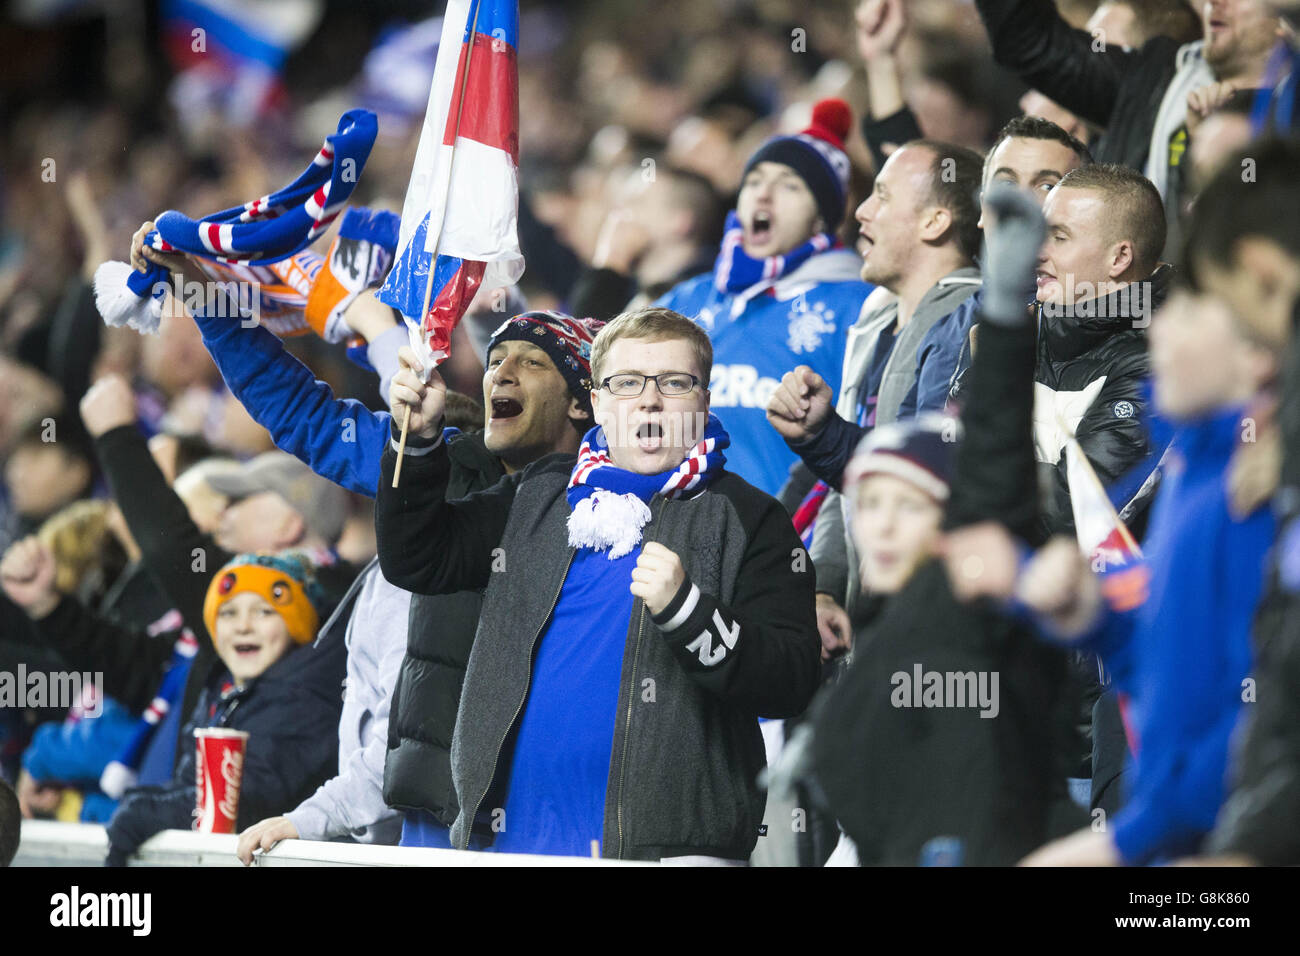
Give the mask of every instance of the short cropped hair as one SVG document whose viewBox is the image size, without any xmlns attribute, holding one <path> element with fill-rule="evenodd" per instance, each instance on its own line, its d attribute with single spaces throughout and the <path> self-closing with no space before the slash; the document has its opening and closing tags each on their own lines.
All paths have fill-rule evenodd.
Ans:
<svg viewBox="0 0 1300 956">
<path fill-rule="evenodd" d="M 701 385 L 707 389 L 711 374 L 713 357 L 712 344 L 706 332 L 698 324 L 679 313 L 666 308 L 653 307 L 623 313 L 612 320 L 597 333 L 591 348 L 591 366 L 593 387 L 599 387 L 604 377 L 604 365 L 613 342 L 624 337 L 662 341 L 672 339 L 684 339 L 691 345 L 695 353 L 702 380 Z"/>
<path fill-rule="evenodd" d="M 978 256 L 981 242 L 979 196 L 984 159 L 976 151 L 955 144 L 925 139 L 907 142 L 906 147 L 923 147 L 933 154 L 930 201 L 948 210 L 952 217 L 954 238 L 960 252 L 972 261 Z"/>
<path fill-rule="evenodd" d="M 985 183 L 990 170 L 989 166 L 994 153 L 1005 140 L 1015 138 L 1056 142 L 1072 150 L 1079 160 L 1080 166 L 1092 165 L 1094 160 L 1088 146 L 1055 123 L 1039 117 L 1020 116 L 1012 119 L 999 131 L 987 153 L 981 176 L 981 184 Z"/>
<path fill-rule="evenodd" d="M 1096 191 L 1104 194 L 1108 209 L 1113 210 L 1111 233 L 1115 239 L 1128 239 L 1133 243 L 1135 264 L 1148 272 L 1153 271 L 1160 260 L 1166 240 L 1166 223 L 1163 202 L 1158 191 L 1148 178 L 1131 168 L 1117 164 L 1095 164 L 1075 169 L 1065 176 L 1055 187 Z"/>
</svg>

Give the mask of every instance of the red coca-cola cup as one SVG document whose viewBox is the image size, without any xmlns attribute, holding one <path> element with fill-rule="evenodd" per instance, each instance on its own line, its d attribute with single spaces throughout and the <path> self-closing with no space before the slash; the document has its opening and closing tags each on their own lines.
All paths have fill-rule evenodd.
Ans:
<svg viewBox="0 0 1300 956">
<path fill-rule="evenodd" d="M 198 832 L 235 834 L 242 772 L 249 734 L 244 731 L 221 728 L 196 728 L 194 734 L 196 741 L 196 778 L 197 818 L 195 828 Z"/>
</svg>

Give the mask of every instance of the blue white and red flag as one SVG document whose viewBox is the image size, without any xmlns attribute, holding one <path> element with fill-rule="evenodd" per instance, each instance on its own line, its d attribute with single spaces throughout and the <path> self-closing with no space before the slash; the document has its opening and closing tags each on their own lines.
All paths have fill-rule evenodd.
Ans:
<svg viewBox="0 0 1300 956">
<path fill-rule="evenodd" d="M 402 213 L 398 257 L 377 298 L 402 313 L 411 329 L 412 345 L 428 370 L 449 354 L 451 332 L 477 292 L 515 284 L 525 267 L 517 236 L 518 194 L 518 0 L 451 0 L 446 11 L 424 124 Z"/>
</svg>

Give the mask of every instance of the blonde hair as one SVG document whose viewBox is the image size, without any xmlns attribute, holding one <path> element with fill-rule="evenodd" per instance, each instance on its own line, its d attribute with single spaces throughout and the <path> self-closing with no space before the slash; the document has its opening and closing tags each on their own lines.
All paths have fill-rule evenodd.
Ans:
<svg viewBox="0 0 1300 956">
<path fill-rule="evenodd" d="M 701 376 L 701 387 L 707 388 L 710 380 L 713 357 L 712 345 L 707 333 L 697 324 L 680 313 L 665 308 L 653 307 L 623 313 L 606 324 L 595 337 L 591 351 L 591 364 L 593 388 L 600 388 L 604 364 L 613 342 L 620 338 L 637 338 L 659 341 L 674 339 L 685 339 L 695 352 Z"/>
<path fill-rule="evenodd" d="M 55 564 L 55 587 L 61 594 L 74 595 L 91 575 L 102 570 L 104 547 L 110 534 L 108 526 L 110 504 L 103 500 L 80 500 L 62 509 L 45 521 L 38 530 L 37 537 L 52 553 Z"/>
</svg>

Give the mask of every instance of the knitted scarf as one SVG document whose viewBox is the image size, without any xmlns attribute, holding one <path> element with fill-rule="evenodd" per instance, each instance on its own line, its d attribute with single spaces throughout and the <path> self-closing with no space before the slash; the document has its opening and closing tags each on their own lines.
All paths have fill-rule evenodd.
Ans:
<svg viewBox="0 0 1300 956">
<path fill-rule="evenodd" d="M 135 730 L 119 755 L 105 766 L 100 779 L 100 789 L 111 798 L 120 800 L 127 789 L 136 785 L 140 763 L 156 730 L 171 709 L 181 703 L 190 665 L 198 649 L 197 639 L 188 628 L 183 628 L 173 645 L 172 655 L 156 695 L 139 718 Z M 149 628 L 151 636 L 181 623 L 179 613 L 173 610 Z"/>
<path fill-rule="evenodd" d="M 610 550 L 607 556 L 611 561 L 623 557 L 640 545 L 642 529 L 652 516 L 647 502 L 657 495 L 670 499 L 691 497 L 704 489 L 723 469 L 726 457 L 721 453 L 730 443 L 729 436 L 716 416 L 710 414 L 703 438 L 692 447 L 683 461 L 676 468 L 656 474 L 642 475 L 614 466 L 607 450 L 608 446 L 602 427 L 596 426 L 584 436 L 566 494 L 572 511 L 568 520 L 569 546 L 577 548 L 588 547 L 597 551 Z"/>
<path fill-rule="evenodd" d="M 377 117 L 367 110 L 350 110 L 343 115 L 334 134 L 329 135 L 308 168 L 292 183 L 276 192 L 196 221 L 173 209 L 158 216 L 155 229 L 144 238 L 147 246 L 161 252 L 185 252 L 224 266 L 262 266 L 280 262 L 299 253 L 323 233 L 344 208 L 359 178 L 377 134 Z M 166 268 L 151 264 L 143 274 L 120 262 L 106 262 L 97 269 L 94 281 L 97 305 L 107 324 L 112 326 L 129 325 L 145 332 L 156 329 L 169 278 Z"/>
<path fill-rule="evenodd" d="M 757 259 L 745 254 L 742 245 L 743 229 L 736 211 L 732 210 L 727 216 L 724 235 L 714 269 L 714 286 L 720 293 L 742 293 L 740 298 L 748 300 L 800 266 L 813 255 L 829 250 L 837 244 L 831 233 L 818 233 L 786 254 Z"/>
<path fill-rule="evenodd" d="M 819 480 L 815 483 L 797 508 L 792 518 L 795 529 L 806 549 L 810 549 L 817 521 L 830 489 L 827 483 Z"/>
</svg>

